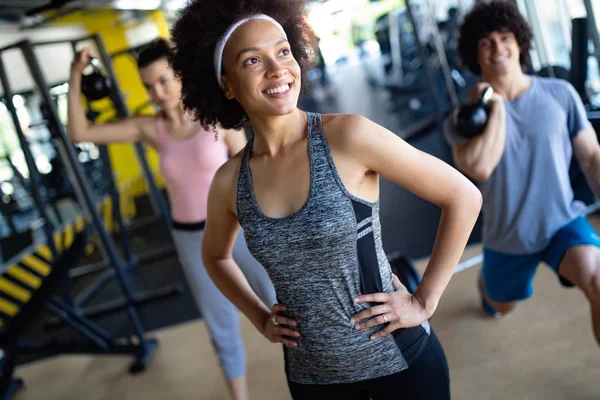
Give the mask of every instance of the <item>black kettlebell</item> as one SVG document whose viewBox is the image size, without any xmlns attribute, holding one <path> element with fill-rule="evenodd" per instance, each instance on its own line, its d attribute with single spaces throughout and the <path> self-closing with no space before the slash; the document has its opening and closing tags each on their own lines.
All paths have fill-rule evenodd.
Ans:
<svg viewBox="0 0 600 400">
<path fill-rule="evenodd" d="M 81 88 L 83 94 L 91 101 L 95 101 L 110 96 L 112 85 L 110 79 L 102 74 L 100 68 L 100 63 L 96 58 L 90 57 L 90 63 L 93 67 L 93 71 L 86 75 L 82 75 Z"/>
<path fill-rule="evenodd" d="M 485 89 L 477 103 L 463 105 L 457 108 L 454 113 L 454 126 L 459 134 L 464 137 L 471 138 L 482 134 L 487 124 L 489 113 L 489 108 L 488 103 L 494 92 L 491 86 Z"/>
</svg>

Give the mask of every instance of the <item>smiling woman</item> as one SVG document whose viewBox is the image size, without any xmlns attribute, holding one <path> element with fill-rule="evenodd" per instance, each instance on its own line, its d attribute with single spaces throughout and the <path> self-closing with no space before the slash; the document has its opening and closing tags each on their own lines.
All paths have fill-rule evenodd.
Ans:
<svg viewBox="0 0 600 400">
<path fill-rule="evenodd" d="M 235 23 L 254 14 L 259 7 L 261 12 L 281 24 L 283 31 L 279 30 L 279 40 L 286 38 L 289 50 L 300 68 L 301 74 L 305 73 L 312 57 L 308 44 L 310 28 L 303 17 L 304 7 L 301 1 L 275 0 L 261 3 L 252 1 L 247 2 L 248 6 L 243 6 L 241 2 L 226 2 L 226 6 L 212 2 L 202 5 L 193 2 L 179 14 L 182 18 L 175 29 L 171 31 L 174 47 L 174 53 L 178 56 L 171 59 L 171 64 L 183 82 L 193 82 L 198 86 L 188 87 L 183 91 L 182 96 L 184 107 L 193 113 L 200 122 L 207 126 L 219 123 L 226 128 L 240 128 L 248 117 L 239 102 L 223 96 L 220 79 L 216 78 L 215 55 L 217 43 Z M 204 26 L 212 28 L 203 30 L 203 38 L 197 38 L 199 28 Z M 299 85 L 296 89 L 296 97 L 305 89 Z M 219 76 L 227 71 L 226 63 L 221 69 Z M 301 77 L 296 84 L 302 85 L 305 80 Z M 233 40 L 229 40 L 222 44 L 227 46 Z M 195 13 L 194 9 L 202 9 Z"/>
<path fill-rule="evenodd" d="M 394 134 L 361 116 L 308 114 L 297 107 L 309 54 L 309 38 L 302 0 L 248 1 L 199 0 L 189 2 L 172 28 L 175 49 L 171 64 L 183 87 L 183 104 L 205 125 L 239 126 L 248 120 L 255 134 L 243 150 L 221 167 L 212 182 L 202 254 L 208 273 L 227 298 L 238 307 L 270 342 L 283 343 L 288 383 L 293 398 L 396 399 L 444 400 L 450 397 L 448 372 L 444 353 L 428 322 L 436 307 L 466 244 L 481 208 L 481 194 L 463 175 L 441 161 L 412 147 Z M 415 294 L 411 295 L 392 273 L 382 245 L 379 215 L 379 180 L 380 175 L 442 208 L 439 234 L 427 269 Z M 241 225 L 251 253 L 265 268 L 275 286 L 278 303 L 270 309 L 260 302 L 248 285 L 232 257 L 232 243 Z"/>
</svg>

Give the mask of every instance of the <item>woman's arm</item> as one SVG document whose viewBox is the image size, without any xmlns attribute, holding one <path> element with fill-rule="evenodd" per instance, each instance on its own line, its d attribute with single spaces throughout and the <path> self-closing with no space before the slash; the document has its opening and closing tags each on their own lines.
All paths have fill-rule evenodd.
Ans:
<svg viewBox="0 0 600 400">
<path fill-rule="evenodd" d="M 85 49 L 77 53 L 77 54 L 71 69 L 69 85 L 68 100 L 68 115 L 67 130 L 70 140 L 77 142 L 85 141 L 92 142 L 99 144 L 104 144 L 116 142 L 135 142 L 145 139 L 141 125 L 142 118 L 133 117 L 122 120 L 118 122 L 112 122 L 99 125 L 93 125 L 88 122 L 81 100 L 81 79 L 83 70 L 87 66 L 90 53 L 89 49 Z"/>
<path fill-rule="evenodd" d="M 341 125 L 344 138 L 342 152 L 356 158 L 366 171 L 374 171 L 382 177 L 401 186 L 418 196 L 440 207 L 442 211 L 438 232 L 429 262 L 415 295 L 410 300 L 416 308 L 413 315 L 404 315 L 391 331 L 403 326 L 421 323 L 433 314 L 463 252 L 481 209 L 482 196 L 479 190 L 462 174 L 439 159 L 421 151 L 411 146 L 393 133 L 363 117 L 357 116 L 345 116 L 346 120 Z M 359 297 L 359 302 L 382 302 L 389 301 L 388 294 L 374 294 Z M 369 312 L 357 315 L 359 321 L 366 317 Z M 381 323 L 390 322 L 389 318 L 380 318 Z"/>
<path fill-rule="evenodd" d="M 278 313 L 285 310 L 284 306 L 277 304 L 271 311 L 253 291 L 239 267 L 232 258 L 232 251 L 239 228 L 237 218 L 234 212 L 236 187 L 232 182 L 237 182 L 237 172 L 239 168 L 239 157 L 228 162 L 221 167 L 214 178 L 209 192 L 208 207 L 208 216 L 205 224 L 202 247 L 202 256 L 205 267 L 209 275 L 219 289 L 251 322 L 264 336 L 272 342 L 279 342 L 295 347 L 296 342 L 286 337 L 299 337 L 298 331 L 275 324 L 273 318 L 280 324 L 292 327 L 296 325 L 294 320 L 278 315 Z"/>
</svg>

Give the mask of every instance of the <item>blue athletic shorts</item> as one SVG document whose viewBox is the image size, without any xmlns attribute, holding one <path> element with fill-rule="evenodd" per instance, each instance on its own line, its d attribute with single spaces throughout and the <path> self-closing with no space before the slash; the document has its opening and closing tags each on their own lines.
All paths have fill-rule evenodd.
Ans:
<svg viewBox="0 0 600 400">
<path fill-rule="evenodd" d="M 482 271 L 483 281 L 486 293 L 491 300 L 499 302 L 508 302 L 528 299 L 533 293 L 532 282 L 539 263 L 543 261 L 555 272 L 564 286 L 573 287 L 572 283 L 560 276 L 558 268 L 567 250 L 571 247 L 579 245 L 592 245 L 600 247 L 600 237 L 585 217 L 581 216 L 575 219 L 557 232 L 546 248 L 539 252 L 531 254 L 510 254 L 484 249 L 484 259 Z"/>
</svg>

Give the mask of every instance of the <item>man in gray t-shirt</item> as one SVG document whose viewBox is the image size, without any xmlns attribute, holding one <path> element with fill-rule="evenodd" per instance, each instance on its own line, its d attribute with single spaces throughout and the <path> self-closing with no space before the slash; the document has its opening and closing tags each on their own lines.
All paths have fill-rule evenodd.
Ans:
<svg viewBox="0 0 600 400">
<path fill-rule="evenodd" d="M 564 285 L 579 287 L 590 301 L 595 336 L 600 345 L 600 238 L 585 218 L 585 205 L 575 200 L 569 177 L 569 167 L 573 155 L 577 158 L 596 197 L 600 199 L 600 146 L 595 132 L 587 118 L 581 98 L 568 81 L 530 76 L 524 73 L 522 67 L 529 62 L 528 53 L 532 38 L 532 31 L 512 1 L 493 1 L 489 3 L 478 3 L 466 17 L 460 31 L 459 49 L 460 57 L 470 70 L 483 78 L 473 89 L 470 97 L 473 102 L 480 97 L 485 88 L 492 86 L 494 93 L 489 103 L 490 111 L 488 122 L 482 134 L 473 138 L 466 138 L 454 127 L 452 114 L 445 120 L 444 135 L 452 147 L 456 167 L 478 183 L 484 197 L 483 216 L 484 263 L 479 284 L 484 310 L 490 315 L 497 317 L 514 309 L 516 302 L 530 297 L 533 291 L 532 282 L 538 264 L 543 261 L 557 273 Z"/>
</svg>

